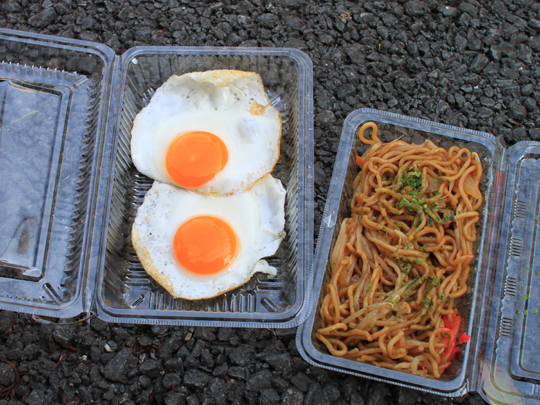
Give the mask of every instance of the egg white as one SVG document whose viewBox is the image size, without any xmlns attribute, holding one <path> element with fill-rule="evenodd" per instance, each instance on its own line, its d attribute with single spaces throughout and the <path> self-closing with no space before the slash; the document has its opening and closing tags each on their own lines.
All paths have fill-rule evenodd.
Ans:
<svg viewBox="0 0 540 405">
<path fill-rule="evenodd" d="M 192 190 L 206 193 L 229 194 L 248 189 L 259 179 L 272 170 L 279 157 L 279 143 L 281 135 L 281 118 L 279 112 L 270 105 L 260 76 L 251 72 L 224 70 L 192 73 L 181 76 L 171 76 L 165 84 L 157 89 L 150 102 L 135 118 L 132 130 L 131 153 L 134 165 L 140 172 L 153 179 L 175 185 L 165 166 L 165 159 L 169 146 L 178 136 L 191 131 L 203 131 L 212 133 L 222 139 L 228 150 L 229 157 L 225 168 L 205 184 Z"/>
<path fill-rule="evenodd" d="M 285 191 L 280 181 L 267 174 L 248 191 L 228 196 L 206 195 L 182 189 L 156 181 L 146 195 L 142 204 L 139 208 L 132 229 L 132 243 L 147 273 L 159 283 L 173 296 L 191 300 L 214 297 L 238 287 L 247 282 L 255 272 L 261 272 L 276 276 L 276 269 L 260 259 L 275 254 L 284 235 L 283 229 L 285 220 L 284 213 Z M 238 249 L 235 259 L 226 269 L 211 275 L 197 275 L 182 267 L 173 256 L 173 240 L 177 230 L 186 220 L 203 215 L 211 215 L 226 221 L 236 232 L 238 239 Z"/>
</svg>

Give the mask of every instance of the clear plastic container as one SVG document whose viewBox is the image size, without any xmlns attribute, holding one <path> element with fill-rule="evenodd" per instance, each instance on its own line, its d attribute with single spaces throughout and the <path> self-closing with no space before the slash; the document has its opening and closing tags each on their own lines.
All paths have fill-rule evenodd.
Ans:
<svg viewBox="0 0 540 405">
<path fill-rule="evenodd" d="M 8 30 L 0 31 L 0 95 L 3 99 L 0 139 L 0 224 L 0 308 L 56 317 L 69 317 L 85 312 L 94 312 L 101 319 L 113 322 L 215 326 L 292 327 L 304 320 L 311 286 L 309 272 L 311 267 L 313 238 L 313 147 L 312 63 L 304 53 L 293 49 L 231 48 L 139 47 L 118 56 L 104 45 Z M 281 180 L 286 190 L 286 236 L 275 255 L 266 260 L 279 270 L 275 279 L 258 273 L 244 286 L 213 299 L 194 301 L 174 299 L 148 276 L 140 264 L 131 244 L 130 232 L 135 213 L 152 181 L 136 171 L 131 161 L 130 150 L 131 127 L 134 117 L 149 101 L 155 90 L 174 74 L 225 68 L 259 72 L 272 104 L 280 111 L 282 118 L 281 156 L 272 174 Z"/>
<path fill-rule="evenodd" d="M 94 199 L 96 183 L 96 172 L 103 144 L 105 126 L 104 121 L 109 103 L 108 85 L 111 79 L 114 52 L 105 46 L 45 37 L 0 29 L 0 81 L 1 113 L 0 124 L 0 308 L 35 313 L 43 315 L 70 317 L 90 309 L 94 288 L 95 270 L 87 266 L 90 230 L 94 227 Z"/>
<path fill-rule="evenodd" d="M 345 120 L 314 259 L 314 280 L 311 310 L 305 323 L 298 328 L 297 347 L 307 361 L 316 366 L 447 396 L 459 396 L 471 391 L 478 391 L 486 401 L 496 404 L 540 403 L 540 387 L 537 383 L 540 371 L 540 356 L 535 346 L 540 329 L 540 306 L 537 289 L 540 285 L 540 263 L 534 263 L 539 257 L 536 246 L 540 196 L 540 143 L 523 142 L 508 148 L 492 135 L 370 109 L 353 111 Z M 456 303 L 463 319 L 458 336 L 465 332 L 471 336 L 459 360 L 455 361 L 438 380 L 387 369 L 330 355 L 322 343 L 313 337 L 321 321 L 319 311 L 326 283 L 330 277 L 328 258 L 342 220 L 350 216 L 350 200 L 353 194 L 352 181 L 359 170 L 355 159 L 368 148 L 356 136 L 357 129 L 368 120 L 377 123 L 381 140 L 388 142 L 399 137 L 407 142 L 420 143 L 426 138 L 445 148 L 457 145 L 477 152 L 481 158 L 484 171 L 481 187 L 484 199 L 480 220 L 477 224 L 477 240 L 472 248 L 478 255 L 468 279 L 468 293 Z"/>
</svg>

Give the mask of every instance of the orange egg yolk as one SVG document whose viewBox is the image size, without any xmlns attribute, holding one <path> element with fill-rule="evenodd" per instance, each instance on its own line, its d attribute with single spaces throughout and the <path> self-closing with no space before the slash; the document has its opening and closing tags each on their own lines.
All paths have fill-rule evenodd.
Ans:
<svg viewBox="0 0 540 405">
<path fill-rule="evenodd" d="M 236 255 L 237 245 L 237 237 L 235 232 L 229 224 L 218 218 L 211 216 L 201 216 L 192 218 L 182 224 L 176 232 L 173 243 L 173 252 L 176 259 L 184 268 L 196 274 L 205 275 L 216 273 L 224 269 L 232 262 Z"/>
<path fill-rule="evenodd" d="M 228 151 L 224 142 L 218 137 L 212 133 L 201 131 L 192 131 L 184 134 L 175 139 L 171 144 L 166 155 L 166 168 L 173 181 L 180 186 L 187 188 L 196 188 L 202 186 L 210 180 L 214 178 L 225 166 L 228 160 Z"/>
</svg>

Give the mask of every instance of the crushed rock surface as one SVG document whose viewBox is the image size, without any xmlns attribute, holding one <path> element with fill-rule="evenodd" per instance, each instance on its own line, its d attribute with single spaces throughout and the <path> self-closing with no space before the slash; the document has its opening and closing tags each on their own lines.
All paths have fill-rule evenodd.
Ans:
<svg viewBox="0 0 540 405">
<path fill-rule="evenodd" d="M 227 0 L 202 2 L 183 0 L 130 1 L 111 0 L 4 0 L 0 5 L 0 27 L 106 43 L 119 54 L 137 45 L 232 46 L 293 47 L 308 53 L 314 65 L 315 145 L 315 229 L 319 228 L 344 118 L 357 108 L 369 107 L 482 131 L 501 137 L 510 145 L 523 140 L 540 140 L 539 88 L 540 4 L 531 0 L 455 1 L 418 0 L 390 1 Z M 68 325 L 39 324 L 29 315 L 0 312 L 0 398 L 0 404 L 97 404 L 272 404 L 401 405 L 458 403 L 484 404 L 477 394 L 451 399 L 320 369 L 307 364 L 297 353 L 293 331 L 115 325 L 96 320 Z M 75 68 L 83 72 L 93 70 L 92 60 L 79 60 Z"/>
</svg>

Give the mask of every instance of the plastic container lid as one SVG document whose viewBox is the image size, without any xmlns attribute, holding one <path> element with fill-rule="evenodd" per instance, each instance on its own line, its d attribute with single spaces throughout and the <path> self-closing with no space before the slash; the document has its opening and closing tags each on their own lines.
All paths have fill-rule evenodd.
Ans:
<svg viewBox="0 0 540 405">
<path fill-rule="evenodd" d="M 540 359 L 535 344 L 540 331 L 540 299 L 537 292 L 540 285 L 540 263 L 534 263 L 538 256 L 536 248 L 540 197 L 539 183 L 540 179 L 540 143 L 523 142 L 507 148 L 502 141 L 488 134 L 370 109 L 353 111 L 345 120 L 314 259 L 314 281 L 311 311 L 305 323 L 298 328 L 297 346 L 301 354 L 308 362 L 317 366 L 447 396 L 458 396 L 476 390 L 489 402 L 499 404 L 540 403 L 540 387 L 537 383 L 540 370 Z M 456 362 L 437 380 L 382 368 L 330 355 L 322 344 L 312 336 L 321 318 L 318 309 L 325 291 L 324 286 L 330 275 L 327 263 L 330 251 L 343 219 L 350 216 L 349 203 L 352 193 L 352 182 L 359 169 L 354 160 L 368 147 L 355 137 L 358 127 L 368 121 L 376 122 L 379 128 L 378 137 L 387 142 L 402 136 L 406 142 L 420 143 L 426 138 L 446 148 L 456 144 L 477 152 L 481 158 L 485 176 L 481 186 L 485 199 L 481 215 L 481 231 L 473 249 L 478 252 L 478 262 L 473 268 L 468 280 L 468 293 L 457 302 L 460 314 L 468 322 L 462 322 L 459 334 L 466 332 L 472 336 L 463 353 L 462 360 Z"/>
<path fill-rule="evenodd" d="M 104 138 L 105 118 L 109 102 L 109 93 L 105 88 L 110 81 L 114 52 L 105 46 L 4 30 L 0 30 L 0 96 L 2 101 L 0 137 L 0 221 L 2 229 L 0 236 L 0 306 L 4 309 L 54 316 L 71 317 L 90 309 L 94 288 L 95 271 L 86 266 L 90 231 L 94 225 L 93 205 L 96 183 L 96 163 L 100 158 Z"/>
<path fill-rule="evenodd" d="M 116 322 L 213 326 L 292 327 L 304 320 L 311 288 L 310 275 L 313 239 L 313 148 L 312 63 L 304 53 L 290 49 L 135 47 L 119 57 L 105 45 L 2 29 L 0 35 L 0 96 L 2 100 L 0 135 L 0 287 L 0 308 L 55 317 L 71 317 L 84 312 L 95 312 L 100 319 Z M 255 71 L 261 74 L 271 102 L 282 114 L 281 157 L 272 174 L 280 179 L 287 190 L 285 237 L 276 254 L 266 260 L 279 270 L 276 278 L 257 274 L 246 285 L 214 299 L 191 301 L 174 299 L 148 276 L 141 266 L 131 244 L 130 232 L 135 213 L 152 181 L 136 171 L 131 161 L 129 148 L 133 118 L 149 101 L 154 91 L 173 74 L 223 68 Z"/>
</svg>

